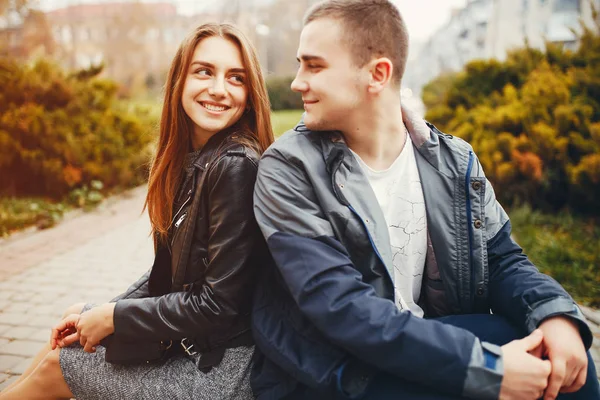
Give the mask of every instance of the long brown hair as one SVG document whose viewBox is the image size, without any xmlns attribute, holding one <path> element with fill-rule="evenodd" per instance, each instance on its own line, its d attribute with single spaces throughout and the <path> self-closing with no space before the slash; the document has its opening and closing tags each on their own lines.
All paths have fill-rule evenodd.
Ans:
<svg viewBox="0 0 600 400">
<path fill-rule="evenodd" d="M 145 205 L 147 207 L 154 235 L 155 249 L 159 242 L 166 242 L 168 231 L 173 214 L 173 204 L 182 176 L 185 157 L 190 150 L 190 140 L 193 129 L 193 123 L 184 111 L 181 101 L 183 88 L 194 51 L 199 42 L 208 37 L 217 36 L 231 41 L 239 47 L 246 72 L 250 110 L 244 113 L 237 123 L 250 134 L 260 154 L 274 141 L 270 119 L 270 105 L 263 77 L 255 48 L 240 30 L 231 25 L 210 23 L 201 25 L 192 32 L 181 44 L 172 62 L 165 87 L 165 91 L 156 156 L 155 156 L 150 169 L 148 192 Z"/>
</svg>

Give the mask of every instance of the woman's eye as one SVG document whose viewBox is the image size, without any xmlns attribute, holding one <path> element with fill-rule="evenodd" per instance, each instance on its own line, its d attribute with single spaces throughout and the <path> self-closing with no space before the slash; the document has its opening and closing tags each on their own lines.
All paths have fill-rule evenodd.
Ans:
<svg viewBox="0 0 600 400">
<path fill-rule="evenodd" d="M 244 77 L 240 75 L 234 75 L 230 78 L 236 82 L 240 83 L 244 83 Z"/>
<path fill-rule="evenodd" d="M 200 75 L 205 75 L 203 76 L 210 75 L 210 71 L 208 69 L 204 68 L 199 68 L 201 69 L 197 69 L 194 73 Z"/>
</svg>

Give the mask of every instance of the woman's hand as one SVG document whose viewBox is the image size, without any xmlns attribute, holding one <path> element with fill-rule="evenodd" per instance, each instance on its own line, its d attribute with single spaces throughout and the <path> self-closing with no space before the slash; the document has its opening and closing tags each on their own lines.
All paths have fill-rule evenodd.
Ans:
<svg viewBox="0 0 600 400">
<path fill-rule="evenodd" d="M 57 347 L 66 347 L 77 341 L 79 341 L 79 337 L 74 327 L 68 327 L 60 332 L 55 332 L 55 329 L 52 329 L 50 340 L 51 349 L 55 349 Z M 60 320 L 64 320 L 69 315 L 75 314 L 80 315 L 86 303 L 76 303 L 66 308 Z"/>
<path fill-rule="evenodd" d="M 113 314 L 116 303 L 108 303 L 103 305 L 95 307 L 81 314 L 73 314 L 69 315 L 53 328 L 52 332 L 51 345 L 53 349 L 57 346 L 65 347 L 73 343 L 79 339 L 80 344 L 84 347 L 84 351 L 94 353 L 100 341 L 114 332 Z"/>
</svg>

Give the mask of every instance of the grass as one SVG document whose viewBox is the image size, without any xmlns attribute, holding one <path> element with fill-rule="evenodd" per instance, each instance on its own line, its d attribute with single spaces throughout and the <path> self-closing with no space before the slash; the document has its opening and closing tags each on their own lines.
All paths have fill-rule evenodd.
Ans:
<svg viewBox="0 0 600 400">
<path fill-rule="evenodd" d="M 6 236 L 13 232 L 21 230 L 30 226 L 36 225 L 41 228 L 46 228 L 55 224 L 63 215 L 68 210 L 72 208 L 68 204 L 52 202 L 41 198 L 0 198 L 0 237 Z"/>
<path fill-rule="evenodd" d="M 566 211 L 550 215 L 533 211 L 527 207 L 521 207 L 511 211 L 510 215 L 515 238 L 535 265 L 543 272 L 553 277 L 564 286 L 567 291 L 580 303 L 595 307 L 600 307 L 600 227 L 597 220 L 575 217 Z"/>
<path fill-rule="evenodd" d="M 271 119 L 274 134 L 275 138 L 277 138 L 286 131 L 293 128 L 300 120 L 303 112 L 303 110 L 282 110 L 280 111 L 273 111 Z"/>
<path fill-rule="evenodd" d="M 149 97 L 132 100 L 122 100 L 117 103 L 117 107 L 124 110 L 138 114 L 146 114 L 158 121 L 160 119 L 161 109 L 161 103 L 159 98 L 155 97 Z M 277 111 L 272 111 L 271 117 L 273 132 L 276 139 L 286 131 L 293 128 L 300 120 L 304 110 L 281 110 Z"/>
</svg>

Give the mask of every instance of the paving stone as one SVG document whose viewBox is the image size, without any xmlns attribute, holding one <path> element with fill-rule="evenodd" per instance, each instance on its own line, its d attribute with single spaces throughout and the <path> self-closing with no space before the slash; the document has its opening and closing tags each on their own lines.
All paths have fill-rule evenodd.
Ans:
<svg viewBox="0 0 600 400">
<path fill-rule="evenodd" d="M 6 338 L 12 339 L 16 339 L 25 340 L 34 334 L 37 330 L 36 328 L 28 327 L 13 327 L 1 335 Z"/>
<path fill-rule="evenodd" d="M 31 307 L 27 312 L 28 314 L 45 316 L 59 318 L 62 316 L 63 311 L 63 307 L 57 307 L 55 303 L 50 305 L 44 305 Z"/>
<path fill-rule="evenodd" d="M 27 357 L 18 356 L 6 355 L 0 354 L 0 372 L 4 372 L 5 373 L 16 366 L 26 358 Z"/>
<path fill-rule="evenodd" d="M 51 330 L 50 328 L 47 328 L 43 329 L 38 329 L 31 335 L 27 338 L 29 340 L 39 342 L 48 343 L 50 339 Z"/>
<path fill-rule="evenodd" d="M 12 328 L 12 325 L 0 324 L 0 337 L 2 337 L 5 332 Z"/>
<path fill-rule="evenodd" d="M 10 369 L 10 373 L 13 374 L 20 375 L 24 373 L 26 369 L 30 366 L 34 359 L 34 357 L 29 358 L 25 359 L 18 364 L 12 368 Z"/>
<path fill-rule="evenodd" d="M 28 357 L 34 356 L 39 352 L 43 346 L 43 343 L 27 340 L 14 340 L 7 344 L 0 346 L 0 354 Z"/>
<path fill-rule="evenodd" d="M 23 313 L 0 313 L 0 324 L 10 325 L 17 326 L 21 325 L 28 319 L 32 317 Z"/>
<path fill-rule="evenodd" d="M 57 319 L 59 318 L 51 317 L 35 315 L 28 315 L 29 319 L 28 319 L 21 325 L 29 327 L 46 328 L 50 328 L 60 321 Z"/>
<path fill-rule="evenodd" d="M 9 291 L 9 290 L 2 289 L 0 292 L 0 300 L 8 300 L 14 293 L 13 291 Z"/>
<path fill-rule="evenodd" d="M 11 303 L 9 306 L 2 310 L 5 313 L 23 313 L 28 311 L 33 307 L 32 305 L 25 302 L 21 302 L 17 303 Z"/>
<path fill-rule="evenodd" d="M 18 376 L 14 375 L 16 376 L 12 376 L 8 379 L 1 383 L 0 384 L 0 391 L 4 390 L 7 387 L 11 384 L 18 379 Z"/>
<path fill-rule="evenodd" d="M 28 292 L 15 292 L 17 293 L 13 293 L 10 297 L 11 302 L 27 302 L 32 299 L 32 294 Z"/>
</svg>

